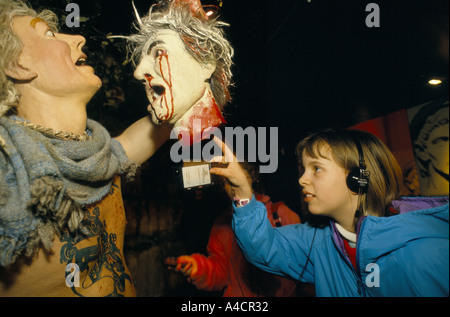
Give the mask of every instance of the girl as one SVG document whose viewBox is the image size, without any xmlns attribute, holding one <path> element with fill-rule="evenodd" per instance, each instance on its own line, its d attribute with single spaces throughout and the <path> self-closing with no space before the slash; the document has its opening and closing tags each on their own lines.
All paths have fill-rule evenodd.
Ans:
<svg viewBox="0 0 450 317">
<path fill-rule="evenodd" d="M 292 277 L 301 282 L 314 283 L 317 296 L 449 296 L 449 222 L 449 210 L 448 197 L 436 198 L 408 198 L 398 199 L 401 171 L 394 157 L 384 144 L 371 134 L 360 131 L 324 131 L 310 136 L 299 143 L 297 150 L 301 167 L 300 183 L 304 200 L 312 217 L 306 224 L 298 224 L 274 229 L 265 218 L 264 206 L 256 201 L 239 165 L 231 162 L 227 168 L 213 168 L 211 172 L 228 178 L 233 185 L 236 203 L 233 219 L 233 226 L 238 242 L 249 260 L 257 266 L 269 272 Z M 219 139 L 215 140 L 227 152 L 231 151 Z"/>
</svg>

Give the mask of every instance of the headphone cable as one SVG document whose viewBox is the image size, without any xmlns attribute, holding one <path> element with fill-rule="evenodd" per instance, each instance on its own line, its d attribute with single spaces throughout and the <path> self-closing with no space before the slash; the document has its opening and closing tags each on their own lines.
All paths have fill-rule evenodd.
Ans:
<svg viewBox="0 0 450 317">
<path fill-rule="evenodd" d="M 301 282 L 301 278 L 302 278 L 307 266 L 310 261 L 310 257 L 312 249 L 313 244 L 316 236 L 317 228 L 315 228 L 313 238 L 311 244 L 310 249 L 308 253 L 307 258 L 305 265 L 302 270 L 301 275 L 300 273 L 298 280 L 297 278 L 297 283 Z"/>
</svg>

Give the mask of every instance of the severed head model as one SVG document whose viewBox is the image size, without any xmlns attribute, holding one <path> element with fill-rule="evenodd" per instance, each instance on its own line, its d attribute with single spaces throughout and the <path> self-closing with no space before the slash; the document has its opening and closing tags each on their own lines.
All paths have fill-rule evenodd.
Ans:
<svg viewBox="0 0 450 317">
<path fill-rule="evenodd" d="M 150 104 L 148 108 L 152 115 L 153 121 L 158 124 L 168 123 L 173 125 L 178 137 L 183 136 L 182 140 L 185 145 L 200 142 L 202 133 L 220 125 L 225 122 L 221 112 L 223 108 L 231 99 L 229 90 L 232 76 L 231 72 L 233 49 L 229 42 L 225 39 L 223 29 L 227 24 L 210 17 L 203 9 L 200 0 L 173 0 L 165 1 L 151 7 L 147 16 L 140 18 L 136 10 L 138 33 L 127 37 L 132 60 L 136 65 L 135 77 L 144 83 Z"/>
</svg>

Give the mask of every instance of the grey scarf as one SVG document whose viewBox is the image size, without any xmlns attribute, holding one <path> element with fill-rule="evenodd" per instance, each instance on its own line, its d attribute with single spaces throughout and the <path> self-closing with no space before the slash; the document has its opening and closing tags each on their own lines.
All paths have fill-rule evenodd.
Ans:
<svg viewBox="0 0 450 317">
<path fill-rule="evenodd" d="M 137 166 L 129 160 L 120 144 L 111 138 L 108 132 L 97 122 L 88 119 L 87 131 L 93 138 L 85 142 L 67 141 L 50 138 L 38 132 L 15 123 L 10 119 L 20 119 L 16 117 L 0 117 L 0 123 L 0 193 L 0 264 L 4 266 L 14 262 L 18 255 L 24 254 L 29 257 L 42 247 L 46 250 L 50 250 L 55 236 L 66 230 L 72 232 L 79 229 L 85 214 L 85 206 L 101 200 L 109 192 L 113 178 L 116 174 L 125 174 L 128 178 L 133 177 Z"/>
</svg>

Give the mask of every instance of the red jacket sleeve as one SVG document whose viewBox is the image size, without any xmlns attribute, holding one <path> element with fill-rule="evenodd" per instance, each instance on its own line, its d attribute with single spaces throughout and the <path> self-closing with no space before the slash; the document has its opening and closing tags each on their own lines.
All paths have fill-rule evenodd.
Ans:
<svg viewBox="0 0 450 317">
<path fill-rule="evenodd" d="M 219 291 L 224 289 L 228 285 L 229 279 L 229 268 L 231 248 L 234 237 L 230 223 L 224 223 L 223 218 L 222 220 L 215 223 L 211 231 L 207 248 L 208 256 L 200 254 L 193 254 L 192 257 L 197 261 L 198 267 L 197 273 L 191 277 L 192 282 L 198 289 L 210 291 Z"/>
<path fill-rule="evenodd" d="M 301 223 L 301 221 L 297 213 L 296 213 L 290 209 L 287 205 L 282 202 L 272 203 L 272 208 L 271 212 L 277 211 L 275 212 L 277 212 L 283 226 L 286 225 Z"/>
</svg>

